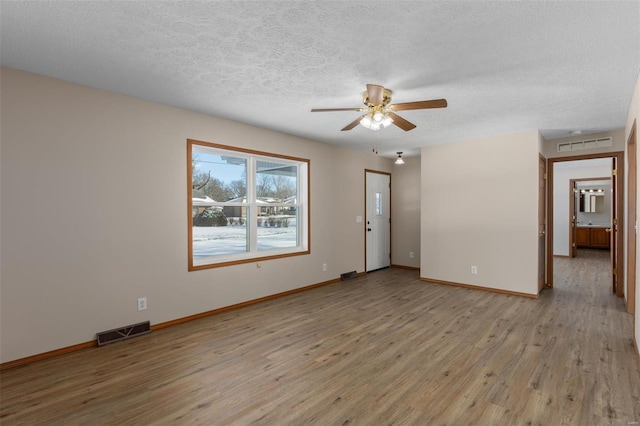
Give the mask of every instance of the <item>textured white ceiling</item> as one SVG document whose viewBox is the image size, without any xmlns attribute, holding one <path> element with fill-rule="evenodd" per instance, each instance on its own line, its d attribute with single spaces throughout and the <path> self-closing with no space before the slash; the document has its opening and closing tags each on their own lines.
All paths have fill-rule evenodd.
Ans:
<svg viewBox="0 0 640 426">
<path fill-rule="evenodd" d="M 505 133 L 537 129 L 547 138 L 566 137 L 570 130 L 582 130 L 584 134 L 623 127 L 640 64 L 640 1 L 421 2 L 399 1 L 224 1 L 197 2 L 30 1 L 0 2 L 0 61 L 3 65 L 336 144 L 365 150 L 376 144 L 381 155 L 391 155 L 396 151 L 417 154 L 421 146 Z M 393 90 L 393 103 L 446 97 L 450 105 L 446 109 L 406 111 L 399 114 L 418 126 L 407 133 L 394 126 L 375 132 L 359 126 L 347 133 L 339 130 L 359 116 L 357 112 L 310 113 L 311 108 L 359 107 L 366 83 L 380 84 Z"/>
</svg>

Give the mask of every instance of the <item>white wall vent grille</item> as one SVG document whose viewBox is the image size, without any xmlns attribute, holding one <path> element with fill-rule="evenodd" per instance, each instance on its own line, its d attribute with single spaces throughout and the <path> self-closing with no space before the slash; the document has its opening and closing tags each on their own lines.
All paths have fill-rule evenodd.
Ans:
<svg viewBox="0 0 640 426">
<path fill-rule="evenodd" d="M 557 152 L 562 152 L 575 151 L 587 149 L 592 149 L 604 147 L 609 147 L 613 146 L 612 137 L 608 137 L 604 138 L 599 138 L 589 139 L 578 141 L 567 142 L 557 143 Z"/>
</svg>

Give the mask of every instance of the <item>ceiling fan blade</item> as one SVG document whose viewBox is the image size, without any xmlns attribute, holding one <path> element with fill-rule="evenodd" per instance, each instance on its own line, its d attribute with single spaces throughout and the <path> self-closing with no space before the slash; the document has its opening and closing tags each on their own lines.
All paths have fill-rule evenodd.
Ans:
<svg viewBox="0 0 640 426">
<path fill-rule="evenodd" d="M 340 130 L 343 131 L 347 131 L 352 129 L 357 126 L 360 122 L 361 120 L 366 114 L 358 118 Z"/>
<path fill-rule="evenodd" d="M 365 110 L 362 108 L 331 108 L 329 109 L 311 109 L 311 112 L 324 112 L 343 111 L 357 111 L 359 112 Z"/>
<path fill-rule="evenodd" d="M 413 129 L 417 126 L 392 112 L 387 113 L 393 120 L 393 124 L 399 127 L 405 131 L 408 131 Z"/>
<path fill-rule="evenodd" d="M 411 110 L 422 109 L 439 108 L 443 108 L 447 107 L 447 103 L 446 99 L 438 99 L 434 100 L 430 100 L 411 102 L 394 104 L 389 106 L 390 109 L 394 111 Z"/>
<path fill-rule="evenodd" d="M 382 105 L 384 93 L 384 87 L 379 85 L 367 84 L 367 93 L 370 104 L 375 105 Z"/>
</svg>

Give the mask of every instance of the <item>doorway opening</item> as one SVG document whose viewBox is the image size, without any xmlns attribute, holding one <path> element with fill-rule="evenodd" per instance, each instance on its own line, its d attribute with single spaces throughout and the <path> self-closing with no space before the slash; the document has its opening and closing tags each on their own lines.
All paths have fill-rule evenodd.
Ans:
<svg viewBox="0 0 640 426">
<path fill-rule="evenodd" d="M 597 154 L 549 159 L 548 170 L 549 188 L 547 202 L 548 213 L 547 266 L 547 287 L 553 288 L 554 273 L 554 256 L 571 257 L 573 246 L 569 247 L 570 233 L 570 224 L 578 225 L 578 216 L 569 211 L 570 196 L 569 191 L 573 191 L 570 175 L 565 169 L 572 165 L 582 166 L 589 165 L 593 166 L 593 161 L 581 164 L 580 161 L 604 159 L 606 173 L 594 171 L 583 170 L 584 176 L 575 175 L 573 179 L 603 177 L 610 179 L 611 185 L 609 201 L 610 209 L 610 228 L 604 228 L 609 240 L 610 250 L 609 254 L 608 271 L 611 282 L 611 291 L 619 297 L 623 296 L 622 274 L 623 262 L 623 200 L 622 179 L 617 178 L 624 176 L 623 167 L 623 152 L 618 152 Z M 598 204 L 602 206 L 605 201 L 595 197 L 584 196 L 581 201 L 578 194 L 575 199 L 575 204 L 586 203 L 596 211 Z M 557 232 L 561 224 L 566 224 L 566 232 Z M 555 208 L 566 202 L 566 209 Z M 573 233 L 574 241 L 570 244 L 577 243 L 577 235 Z M 586 218 L 587 223 L 585 228 L 590 229 Z"/>
<path fill-rule="evenodd" d="M 577 257 L 579 252 L 586 249 L 596 249 L 610 251 L 610 236 L 612 220 L 612 211 L 611 204 L 612 190 L 610 177 L 594 177 L 592 178 L 570 178 L 569 200 L 569 214 L 568 229 L 562 229 L 563 222 L 556 220 L 556 236 L 563 233 L 568 236 L 569 244 L 568 250 L 570 258 Z M 610 173 L 610 159 L 600 159 L 598 160 L 585 160 L 555 164 L 557 168 L 575 163 L 577 167 L 567 167 L 562 169 L 565 174 L 579 175 L 585 171 L 593 173 L 593 166 L 588 166 L 583 163 L 599 161 L 601 165 L 599 168 L 606 172 Z M 556 251 L 555 256 L 564 254 Z M 556 214 L 560 209 L 556 204 Z"/>
</svg>

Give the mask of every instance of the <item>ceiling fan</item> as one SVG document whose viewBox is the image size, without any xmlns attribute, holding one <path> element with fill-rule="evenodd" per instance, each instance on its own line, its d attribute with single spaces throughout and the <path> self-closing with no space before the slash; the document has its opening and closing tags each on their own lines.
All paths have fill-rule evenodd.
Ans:
<svg viewBox="0 0 640 426">
<path fill-rule="evenodd" d="M 394 104 L 389 104 L 391 100 L 392 91 L 379 85 L 371 84 L 367 84 L 367 89 L 363 94 L 363 103 L 366 108 L 341 108 L 319 109 L 312 109 L 311 112 L 357 111 L 358 112 L 367 112 L 340 130 L 342 131 L 348 131 L 360 124 L 365 127 L 375 131 L 393 124 L 406 131 L 414 129 L 416 125 L 395 114 L 395 111 L 414 110 L 436 108 L 443 108 L 447 107 L 447 103 L 446 99 L 440 99 L 419 101 Z"/>
</svg>

